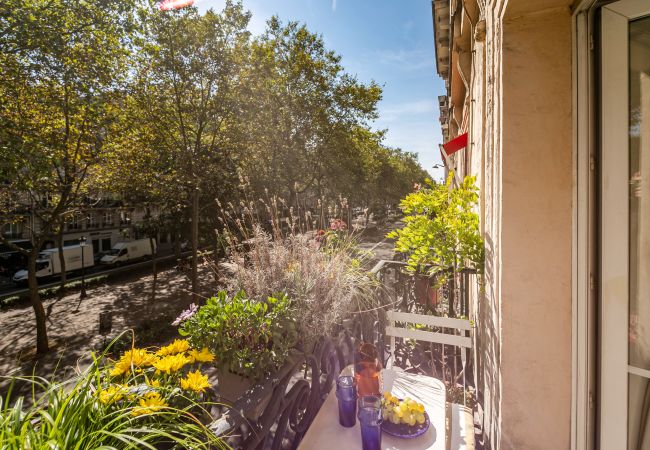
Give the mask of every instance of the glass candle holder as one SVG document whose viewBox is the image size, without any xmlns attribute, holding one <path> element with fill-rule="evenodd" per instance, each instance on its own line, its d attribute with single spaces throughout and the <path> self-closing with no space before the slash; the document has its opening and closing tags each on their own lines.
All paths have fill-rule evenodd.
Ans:
<svg viewBox="0 0 650 450">
<path fill-rule="evenodd" d="M 357 392 L 354 377 L 350 376 L 340 376 L 337 381 L 336 394 L 338 399 L 339 411 L 339 421 L 342 426 L 347 427 L 352 427 L 356 424 Z"/>
<path fill-rule="evenodd" d="M 381 397 L 372 395 L 370 396 L 364 396 L 359 398 L 358 407 L 358 416 L 360 424 L 362 443 L 363 450 L 380 450 L 382 433 L 381 427 L 382 423 Z"/>
</svg>

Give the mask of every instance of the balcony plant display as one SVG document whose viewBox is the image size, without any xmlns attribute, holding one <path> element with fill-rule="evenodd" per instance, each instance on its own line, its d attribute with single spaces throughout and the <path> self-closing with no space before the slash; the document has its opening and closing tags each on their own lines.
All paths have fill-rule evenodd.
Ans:
<svg viewBox="0 0 650 450">
<path fill-rule="evenodd" d="M 297 347 L 309 352 L 319 337 L 331 335 L 343 321 L 362 311 L 372 310 L 378 306 L 381 285 L 377 279 L 369 275 L 364 265 L 365 254 L 356 249 L 354 237 L 350 235 L 348 226 L 340 217 L 334 216 L 324 219 L 329 225 L 325 230 L 317 230 L 316 222 L 309 212 L 286 207 L 289 216 L 284 219 L 280 213 L 282 202 L 273 198 L 259 204 L 266 215 L 262 216 L 252 202 L 244 205 L 237 220 L 228 220 L 237 216 L 228 210 L 224 212 L 223 221 L 226 225 L 221 233 L 228 244 L 230 258 L 227 262 L 219 265 L 227 291 L 234 292 L 244 289 L 252 298 L 263 298 L 279 291 L 286 293 L 290 300 L 292 315 L 296 323 L 298 338 Z M 330 209 L 342 216 L 347 215 L 343 206 Z M 261 225 L 270 222 L 270 232 Z M 244 240 L 247 246 L 239 245 Z"/>
<path fill-rule="evenodd" d="M 210 386 L 200 366 L 214 358 L 206 349 L 197 350 L 190 347 L 186 341 L 178 341 L 169 346 L 158 349 L 145 349 L 133 348 L 123 353 L 117 361 L 110 361 L 104 354 L 95 358 L 90 366 L 63 383 L 39 377 L 12 378 L 12 382 L 25 383 L 32 391 L 32 397 L 26 401 L 23 397 L 11 398 L 11 388 L 4 398 L 0 397 L 0 441 L 3 449 L 46 448 L 76 449 L 117 448 L 193 448 L 198 449 L 227 448 L 224 442 L 209 431 L 205 424 L 212 420 L 208 411 Z"/>
<path fill-rule="evenodd" d="M 482 272 L 484 260 L 484 245 L 479 228 L 479 216 L 474 210 L 478 203 L 478 189 L 475 184 L 475 177 L 467 176 L 458 186 L 454 187 L 454 175 L 452 171 L 444 184 L 433 183 L 429 179 L 423 188 L 418 185 L 415 192 L 408 195 L 401 201 L 400 206 L 405 215 L 404 226 L 389 233 L 387 237 L 395 239 L 395 251 L 407 254 L 407 270 L 416 275 L 423 275 L 427 278 L 436 274 L 436 287 L 439 287 L 462 270 L 468 268 Z M 453 314 L 453 288 L 450 293 L 450 314 Z"/>
<path fill-rule="evenodd" d="M 232 297 L 222 290 L 191 314 L 187 314 L 181 321 L 179 332 L 196 348 L 207 348 L 210 353 L 218 355 L 219 387 L 222 397 L 234 401 L 254 382 L 259 381 L 263 376 L 276 370 L 285 363 L 297 339 L 296 322 L 292 315 L 290 299 L 284 294 L 278 293 L 263 299 L 251 298 L 243 291 L 239 291 Z"/>
</svg>

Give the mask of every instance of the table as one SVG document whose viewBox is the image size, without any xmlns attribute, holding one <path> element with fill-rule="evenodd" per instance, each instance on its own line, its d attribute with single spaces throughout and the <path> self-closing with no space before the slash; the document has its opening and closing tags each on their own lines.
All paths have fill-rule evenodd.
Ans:
<svg viewBox="0 0 650 450">
<path fill-rule="evenodd" d="M 412 439 L 399 439 L 384 433 L 382 437 L 382 449 L 389 450 L 446 450 L 446 430 L 445 426 L 446 412 L 446 392 L 444 384 L 439 380 L 428 376 L 409 374 L 399 370 L 383 369 L 381 374 L 382 386 L 382 391 L 390 390 L 395 396 L 402 398 L 409 397 L 423 404 L 430 419 L 431 424 L 425 435 Z M 334 387 L 329 394 L 299 446 L 299 450 L 362 450 L 361 437 L 358 420 L 354 427 L 346 428 L 340 425 L 338 419 L 338 403 Z M 351 365 L 342 371 L 342 375 L 351 374 L 352 369 Z"/>
</svg>

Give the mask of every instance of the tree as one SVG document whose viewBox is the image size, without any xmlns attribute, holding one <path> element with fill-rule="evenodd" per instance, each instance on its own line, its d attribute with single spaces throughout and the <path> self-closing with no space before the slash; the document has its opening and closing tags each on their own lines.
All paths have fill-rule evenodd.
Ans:
<svg viewBox="0 0 650 450">
<path fill-rule="evenodd" d="M 129 0 L 110 0 L 103 2 L 52 0 L 37 0 L 30 2 L 5 0 L 0 8 L 0 63 L 3 69 L 0 79 L 0 173 L 1 225 L 23 222 L 29 227 L 33 246 L 29 251 L 14 247 L 28 256 L 30 300 L 35 313 L 37 329 L 37 353 L 43 353 L 49 349 L 44 310 L 39 296 L 36 275 L 36 262 L 39 251 L 46 239 L 52 236 L 65 217 L 75 211 L 85 191 L 87 176 L 101 154 L 108 127 L 119 112 L 120 82 L 123 78 L 127 48 L 127 36 L 132 27 L 135 4 Z M 31 215 L 35 220 L 27 222 Z M 7 239 L 0 237 L 8 245 Z"/>
<path fill-rule="evenodd" d="M 156 11 L 146 16 L 143 25 L 144 31 L 140 37 L 136 71 L 131 90 L 131 100 L 138 110 L 133 128 L 137 141 L 147 149 L 145 154 L 158 160 L 153 174 L 160 175 L 171 188 L 167 189 L 177 204 L 190 211 L 192 254 L 191 284 L 194 294 L 198 294 L 198 255 L 201 196 L 206 194 L 225 177 L 232 177 L 226 171 L 237 143 L 236 134 L 237 87 L 239 80 L 241 54 L 250 37 L 246 29 L 250 14 L 244 11 L 241 3 L 228 2 L 220 15 L 211 10 L 202 15 L 192 7 L 177 11 Z"/>
<path fill-rule="evenodd" d="M 344 164 L 355 159 L 354 148 L 348 145 L 352 134 L 377 116 L 377 104 L 381 97 L 381 88 L 374 82 L 364 85 L 343 70 L 340 56 L 327 48 L 321 36 L 309 32 L 305 26 L 294 22 L 284 25 L 274 16 L 268 21 L 266 33 L 254 41 L 245 78 L 250 87 L 246 120 L 248 141 L 246 157 L 242 159 L 244 173 L 248 175 L 256 192 L 261 193 L 268 188 L 271 193 L 287 198 L 292 205 L 298 194 L 309 193 L 319 198 L 328 193 L 326 164 L 334 164 L 339 157 Z"/>
</svg>

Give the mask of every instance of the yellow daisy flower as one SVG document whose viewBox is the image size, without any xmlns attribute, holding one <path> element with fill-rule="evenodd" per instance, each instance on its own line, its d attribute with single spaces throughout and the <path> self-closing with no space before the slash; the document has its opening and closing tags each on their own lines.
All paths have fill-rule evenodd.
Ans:
<svg viewBox="0 0 650 450">
<path fill-rule="evenodd" d="M 170 344 L 166 346 L 159 349 L 156 354 L 159 356 L 163 356 L 174 355 L 187 351 L 190 347 L 189 341 L 182 339 L 176 339 Z"/>
<path fill-rule="evenodd" d="M 194 349 L 190 350 L 189 355 L 193 362 L 210 362 L 214 361 L 215 357 L 208 349 L 209 348 L 204 347 L 200 352 Z"/>
<path fill-rule="evenodd" d="M 153 363 L 153 367 L 157 369 L 159 372 L 163 372 L 167 374 L 178 371 L 185 365 L 193 361 L 188 357 L 183 354 L 179 354 L 175 355 L 166 356 L 157 360 L 157 361 Z"/>
<path fill-rule="evenodd" d="M 211 386 L 206 375 L 201 374 L 199 370 L 194 371 L 196 372 L 189 372 L 186 378 L 180 380 L 181 387 L 185 390 L 191 390 L 197 392 L 203 392 L 207 388 Z"/>
<path fill-rule="evenodd" d="M 109 389 L 103 390 L 103 389 L 98 392 L 98 397 L 101 403 L 106 405 L 111 404 L 118 401 L 122 399 L 125 393 L 125 388 L 122 386 L 112 385 L 107 388 Z"/>
<path fill-rule="evenodd" d="M 140 416 L 138 415 L 148 414 L 162 409 L 167 406 L 167 404 L 164 398 L 162 398 L 158 392 L 147 392 L 139 401 L 139 405 L 134 408 L 131 414 L 134 416 Z"/>
<path fill-rule="evenodd" d="M 155 388 L 159 388 L 160 386 L 160 381 L 156 379 L 146 379 L 146 384 L 151 387 Z"/>
<path fill-rule="evenodd" d="M 131 367 L 138 368 L 150 366 L 156 361 L 157 357 L 145 349 L 139 349 L 133 348 L 130 350 L 125 352 L 117 362 L 111 372 L 111 376 L 119 376 L 129 371 Z"/>
</svg>

